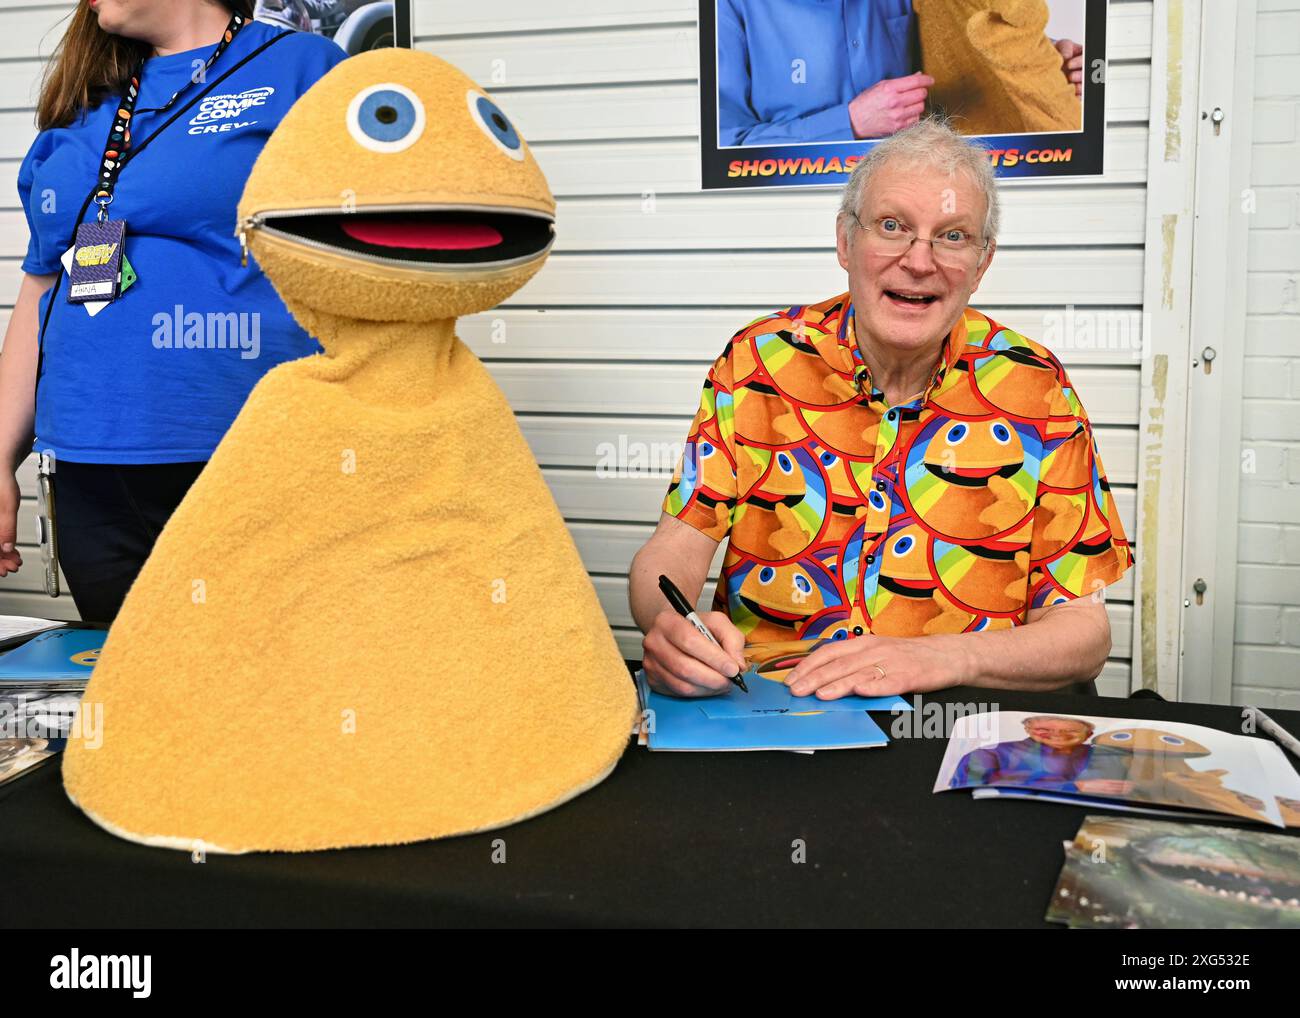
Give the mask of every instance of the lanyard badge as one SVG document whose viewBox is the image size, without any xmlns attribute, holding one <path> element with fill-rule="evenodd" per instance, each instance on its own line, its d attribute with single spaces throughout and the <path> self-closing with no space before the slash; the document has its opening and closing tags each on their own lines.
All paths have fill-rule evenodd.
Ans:
<svg viewBox="0 0 1300 1018">
<path fill-rule="evenodd" d="M 69 276 L 68 302 L 72 303 L 105 302 L 114 300 L 121 293 L 123 257 L 126 225 L 125 220 L 111 220 L 105 215 L 93 222 L 80 224 L 76 232 Z"/>
<path fill-rule="evenodd" d="M 133 74 L 114 115 L 99 172 L 99 179 L 94 201 L 98 207 L 96 220 L 78 225 L 71 254 L 67 300 L 71 303 L 92 305 L 86 309 L 92 312 L 115 299 L 136 280 L 136 276 L 125 256 L 126 221 L 109 217 L 108 208 L 113 201 L 115 185 L 124 163 L 131 139 L 130 125 L 138 96 L 143 66 L 143 61 Z M 222 38 L 206 62 L 204 72 L 213 65 L 247 20 L 237 12 L 232 17 Z M 187 86 L 174 93 L 165 104 L 152 112 L 161 113 L 169 109 L 186 90 Z M 197 74 L 190 82 L 203 79 Z"/>
</svg>

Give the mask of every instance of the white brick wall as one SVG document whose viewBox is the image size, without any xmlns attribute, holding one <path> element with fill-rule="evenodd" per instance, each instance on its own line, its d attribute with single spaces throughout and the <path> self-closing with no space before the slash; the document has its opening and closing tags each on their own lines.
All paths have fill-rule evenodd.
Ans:
<svg viewBox="0 0 1300 1018">
<path fill-rule="evenodd" d="M 1242 482 L 1240 491 L 1239 558 L 1234 661 L 1234 702 L 1300 710 L 1300 70 L 1300 0 L 1260 0 L 1257 17 L 1251 183 L 1256 204 L 1248 235 L 1248 276 L 1242 418 Z"/>
</svg>

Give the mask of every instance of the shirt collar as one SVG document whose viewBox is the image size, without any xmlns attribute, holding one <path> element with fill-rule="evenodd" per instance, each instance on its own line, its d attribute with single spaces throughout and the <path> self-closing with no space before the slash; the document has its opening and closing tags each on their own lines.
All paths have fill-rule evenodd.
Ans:
<svg viewBox="0 0 1300 1018">
<path fill-rule="evenodd" d="M 837 299 L 843 308 L 836 332 L 836 338 L 842 364 L 849 367 L 855 386 L 865 395 L 883 400 L 883 394 L 874 387 L 869 366 L 865 362 L 856 341 L 854 309 L 850 294 L 846 293 Z M 922 405 L 928 401 L 962 353 L 966 345 L 969 315 L 977 313 L 966 307 L 946 338 L 942 355 L 921 398 Z"/>
</svg>

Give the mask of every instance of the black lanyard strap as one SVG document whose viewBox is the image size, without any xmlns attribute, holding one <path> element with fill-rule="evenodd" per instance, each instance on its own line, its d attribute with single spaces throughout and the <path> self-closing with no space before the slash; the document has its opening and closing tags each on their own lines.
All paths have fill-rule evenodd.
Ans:
<svg viewBox="0 0 1300 1018">
<path fill-rule="evenodd" d="M 107 218 L 107 205 L 113 201 L 113 192 L 130 144 L 130 122 L 134 113 L 145 63 L 142 59 L 135 69 L 126 89 L 118 103 L 117 111 L 113 118 L 100 167 L 98 188 L 93 200 L 100 206 L 99 220 Z M 205 79 L 207 72 L 223 53 L 246 22 L 244 16 L 236 12 L 232 16 L 221 38 L 198 75 L 192 75 L 190 82 L 178 89 L 164 105 L 150 112 L 165 112 L 194 84 Z"/>
</svg>

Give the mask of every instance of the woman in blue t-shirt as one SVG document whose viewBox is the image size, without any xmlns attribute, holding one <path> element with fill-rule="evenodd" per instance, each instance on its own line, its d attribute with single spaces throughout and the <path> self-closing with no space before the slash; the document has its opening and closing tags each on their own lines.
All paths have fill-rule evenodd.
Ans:
<svg viewBox="0 0 1300 1018">
<path fill-rule="evenodd" d="M 111 622 L 162 528 L 262 375 L 278 364 L 320 349 L 295 322 L 255 264 L 243 265 L 235 232 L 236 206 L 248 174 L 267 138 L 296 99 L 345 55 L 328 39 L 252 21 L 252 0 L 85 0 L 77 9 L 47 71 L 37 108 L 38 135 L 20 167 L 18 185 L 31 233 L 24 274 L 0 360 L 0 577 L 17 569 L 22 561 L 16 546 L 17 468 L 33 451 L 52 454 L 60 561 L 82 619 Z M 121 294 L 105 305 L 70 303 L 65 267 L 77 225 L 97 218 L 96 191 L 109 219 L 126 223 Z M 109 191 L 99 176 L 114 154 L 110 132 L 128 127 L 119 174 Z M 143 67 L 132 111 L 128 89 L 134 71 Z"/>
</svg>

